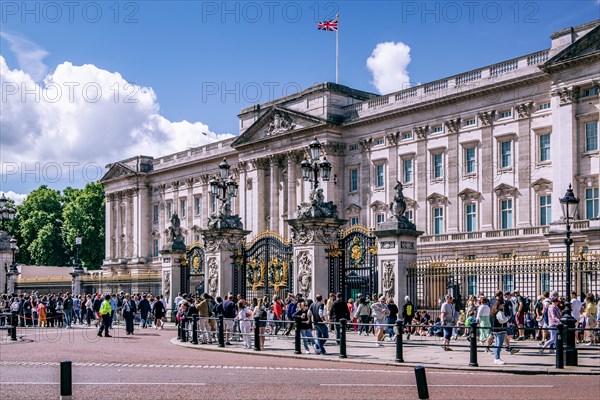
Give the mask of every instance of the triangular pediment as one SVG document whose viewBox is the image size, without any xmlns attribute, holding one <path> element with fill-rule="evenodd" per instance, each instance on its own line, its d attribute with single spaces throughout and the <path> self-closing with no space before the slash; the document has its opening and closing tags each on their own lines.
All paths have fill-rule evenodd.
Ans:
<svg viewBox="0 0 600 400">
<path fill-rule="evenodd" d="M 436 192 L 434 192 L 425 199 L 431 204 L 434 205 L 438 205 L 446 203 L 448 198 L 445 196 Z"/>
<path fill-rule="evenodd" d="M 539 68 L 549 72 L 564 65 L 591 57 L 596 57 L 600 56 L 600 23 L 598 25 L 582 37 L 561 51 L 550 59 Z"/>
<path fill-rule="evenodd" d="M 347 214 L 357 214 L 361 212 L 362 208 L 362 207 L 356 204 L 352 203 L 348 207 L 347 206 L 345 210 Z"/>
<path fill-rule="evenodd" d="M 494 188 L 494 190 L 495 194 L 499 197 L 508 196 L 513 196 L 517 193 L 518 189 L 516 187 L 503 183 Z"/>
<path fill-rule="evenodd" d="M 473 200 L 478 199 L 481 195 L 481 193 L 472 189 L 468 188 L 467 188 L 463 190 L 458 194 L 463 201 L 468 200 Z"/>
<path fill-rule="evenodd" d="M 539 179 L 532 183 L 531 186 L 536 192 L 541 191 L 552 191 L 553 185 L 552 181 L 550 181 L 547 179 L 543 178 L 539 178 Z"/>
<path fill-rule="evenodd" d="M 380 211 L 384 211 L 388 209 L 388 204 L 378 200 L 377 200 L 372 203 L 371 203 L 370 207 L 373 211 L 377 212 Z"/>
<path fill-rule="evenodd" d="M 100 182 L 105 182 L 110 180 L 117 179 L 129 176 L 134 176 L 137 172 L 123 164 L 119 162 L 111 164 L 108 170 L 100 180 Z"/>
<path fill-rule="evenodd" d="M 232 142 L 232 147 L 236 147 L 290 134 L 294 134 L 303 130 L 329 124 L 327 120 L 280 106 L 273 106 L 261 116 L 243 133 L 238 138 Z"/>
</svg>

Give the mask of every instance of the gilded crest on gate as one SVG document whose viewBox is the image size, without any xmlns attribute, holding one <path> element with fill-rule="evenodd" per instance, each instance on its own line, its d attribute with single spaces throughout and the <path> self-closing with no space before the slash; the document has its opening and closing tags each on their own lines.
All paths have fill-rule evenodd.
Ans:
<svg viewBox="0 0 600 400">
<path fill-rule="evenodd" d="M 261 260 L 260 264 L 254 257 L 248 261 L 248 264 L 246 274 L 246 281 L 248 285 L 252 286 L 253 290 L 256 290 L 265 286 L 263 285 L 265 274 L 265 264 Z"/>
<path fill-rule="evenodd" d="M 269 276 L 269 284 L 274 287 L 275 290 L 278 291 L 283 287 L 287 287 L 288 275 L 288 263 L 280 260 L 274 256 L 268 265 Z"/>
</svg>

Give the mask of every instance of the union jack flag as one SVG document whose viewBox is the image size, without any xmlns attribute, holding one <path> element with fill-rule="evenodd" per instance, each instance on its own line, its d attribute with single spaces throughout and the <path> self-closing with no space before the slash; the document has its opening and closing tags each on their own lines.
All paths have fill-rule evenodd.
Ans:
<svg viewBox="0 0 600 400">
<path fill-rule="evenodd" d="M 328 20 L 321 22 L 318 23 L 318 30 L 333 31 L 338 31 L 338 16 L 336 16 L 336 18 L 332 20 Z"/>
</svg>

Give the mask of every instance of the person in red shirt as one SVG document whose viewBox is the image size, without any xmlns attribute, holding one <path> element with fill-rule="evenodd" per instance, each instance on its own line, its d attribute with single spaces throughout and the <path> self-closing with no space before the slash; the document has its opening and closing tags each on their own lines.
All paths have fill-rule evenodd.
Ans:
<svg viewBox="0 0 600 400">
<path fill-rule="evenodd" d="M 279 331 L 282 327 L 282 323 L 278 321 L 283 321 L 283 305 L 278 295 L 275 295 L 273 299 L 272 312 L 273 310 L 273 319 L 275 322 L 275 335 L 277 335 Z"/>
</svg>

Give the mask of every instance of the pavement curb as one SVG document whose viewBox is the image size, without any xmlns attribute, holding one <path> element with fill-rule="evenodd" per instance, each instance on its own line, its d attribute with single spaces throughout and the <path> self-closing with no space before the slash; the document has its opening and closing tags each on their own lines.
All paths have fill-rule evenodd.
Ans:
<svg viewBox="0 0 600 400">
<path fill-rule="evenodd" d="M 181 342 L 174 336 L 170 341 L 171 344 L 203 351 L 219 352 L 280 358 L 290 358 L 290 357 L 321 362 L 336 362 L 381 365 L 399 367 L 415 367 L 421 365 L 429 369 L 452 371 L 459 369 L 463 371 L 480 372 L 490 372 L 523 375 L 579 375 L 592 376 L 596 375 L 600 376 L 600 372 L 591 371 L 561 370 L 547 368 L 535 370 L 514 368 L 513 364 L 509 368 L 471 367 L 467 365 L 459 367 L 442 366 L 438 364 L 417 363 L 409 362 L 398 363 L 394 362 L 359 359 L 353 359 L 351 354 L 348 358 L 342 359 L 336 357 L 310 356 L 302 354 L 297 355 L 290 351 L 290 353 L 282 354 L 271 352 L 267 350 L 256 351 L 252 350 L 251 351 L 227 347 L 223 348 L 200 345 L 195 345 L 188 342 Z"/>
</svg>

